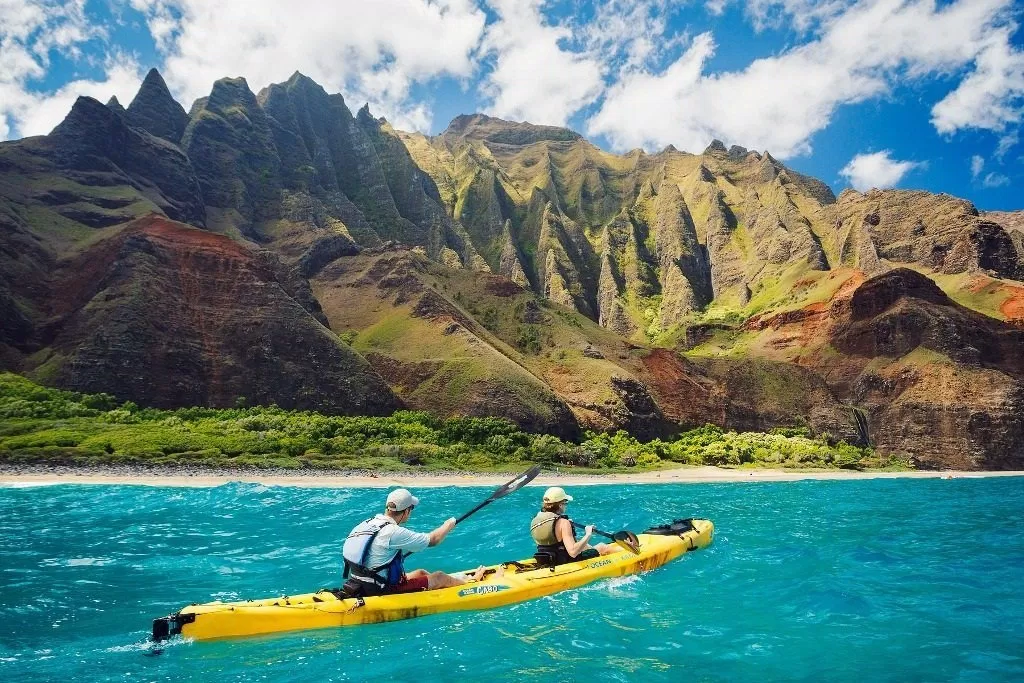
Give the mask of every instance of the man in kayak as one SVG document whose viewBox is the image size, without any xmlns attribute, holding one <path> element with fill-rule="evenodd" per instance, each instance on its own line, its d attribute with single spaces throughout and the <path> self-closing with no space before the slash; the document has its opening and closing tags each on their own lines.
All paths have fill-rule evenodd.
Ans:
<svg viewBox="0 0 1024 683">
<path fill-rule="evenodd" d="M 406 489 L 396 489 L 388 494 L 384 513 L 356 525 L 343 544 L 344 576 L 348 578 L 343 590 L 352 597 L 367 597 L 376 595 L 412 592 L 462 585 L 468 580 L 439 571 L 431 572 L 421 569 L 405 572 L 403 564 L 404 556 L 440 544 L 456 524 L 456 518 L 450 518 L 430 533 L 420 533 L 404 528 L 419 500 Z M 472 578 L 477 581 L 483 576 L 484 567 L 480 567 Z"/>
<path fill-rule="evenodd" d="M 566 504 L 574 499 L 560 487 L 551 487 L 545 491 L 542 501 L 542 509 L 531 521 L 531 534 L 537 545 L 538 555 L 544 555 L 550 558 L 555 565 L 589 559 L 617 552 L 618 547 L 606 544 L 599 544 L 592 546 L 588 544 L 593 532 L 593 525 L 588 525 L 582 538 L 576 539 L 573 524 L 566 514 Z"/>
</svg>

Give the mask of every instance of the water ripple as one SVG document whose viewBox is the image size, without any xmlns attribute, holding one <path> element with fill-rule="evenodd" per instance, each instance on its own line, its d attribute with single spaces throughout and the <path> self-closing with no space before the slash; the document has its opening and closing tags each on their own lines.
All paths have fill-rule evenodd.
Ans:
<svg viewBox="0 0 1024 683">
<path fill-rule="evenodd" d="M 0 487 L 0 676 L 5 680 L 87 679 L 92 680 L 360 680 L 407 677 L 411 666 L 424 681 L 463 678 L 529 681 L 604 679 L 703 680 L 1022 680 L 1024 673 L 1020 634 L 1024 632 L 1024 600 L 1018 587 L 1024 575 L 1024 478 L 978 480 L 899 480 L 594 487 L 574 491 L 573 517 L 605 527 L 637 529 L 675 517 L 708 516 L 718 525 L 715 545 L 642 577 L 621 577 L 535 601 L 481 613 L 440 615 L 406 622 L 250 640 L 207 643 L 174 642 L 158 657 L 146 640 L 150 620 L 190 602 L 292 594 L 340 583 L 340 544 L 351 526 L 383 506 L 379 490 L 325 490 L 237 484 L 205 489 L 98 486 Z M 455 530 L 443 546 L 412 557 L 410 565 L 450 570 L 531 555 L 526 525 L 536 509 L 538 488 L 498 502 Z M 424 530 L 466 510 L 490 492 L 485 489 L 425 489 L 410 526 Z"/>
</svg>

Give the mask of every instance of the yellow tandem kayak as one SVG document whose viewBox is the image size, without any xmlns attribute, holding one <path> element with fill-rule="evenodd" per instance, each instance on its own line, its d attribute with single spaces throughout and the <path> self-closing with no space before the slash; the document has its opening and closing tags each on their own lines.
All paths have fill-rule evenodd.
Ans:
<svg viewBox="0 0 1024 683">
<path fill-rule="evenodd" d="M 554 567 L 537 565 L 534 559 L 507 564 L 503 577 L 490 572 L 481 581 L 444 589 L 364 598 L 341 598 L 329 589 L 307 594 L 237 602 L 216 602 L 191 605 L 172 615 L 154 620 L 153 640 L 160 641 L 178 634 L 197 640 L 252 636 L 301 630 L 370 624 L 411 618 L 444 612 L 489 609 L 532 599 L 585 585 L 599 579 L 645 572 L 661 566 L 687 552 L 705 547 L 712 542 L 714 526 L 710 520 L 692 519 L 652 528 L 639 535 L 639 555 L 625 550 L 596 558 Z"/>
</svg>

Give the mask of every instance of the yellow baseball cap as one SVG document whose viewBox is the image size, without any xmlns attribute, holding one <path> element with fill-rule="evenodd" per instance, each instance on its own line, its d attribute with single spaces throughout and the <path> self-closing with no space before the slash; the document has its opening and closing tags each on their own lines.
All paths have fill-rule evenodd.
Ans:
<svg viewBox="0 0 1024 683">
<path fill-rule="evenodd" d="M 563 488 L 559 487 L 550 487 L 545 492 L 542 499 L 544 504 L 551 504 L 566 501 L 572 501 L 573 497 L 566 494 Z"/>
</svg>

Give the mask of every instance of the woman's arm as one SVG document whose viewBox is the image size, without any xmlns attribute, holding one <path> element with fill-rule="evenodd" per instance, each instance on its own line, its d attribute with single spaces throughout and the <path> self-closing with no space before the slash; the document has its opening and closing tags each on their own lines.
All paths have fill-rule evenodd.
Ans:
<svg viewBox="0 0 1024 683">
<path fill-rule="evenodd" d="M 566 550 L 570 556 L 574 558 L 579 555 L 582 551 L 588 547 L 588 542 L 592 535 L 592 526 L 587 526 L 583 537 L 575 541 L 573 539 L 572 527 L 569 520 L 562 518 L 557 521 L 558 533 Z"/>
</svg>

